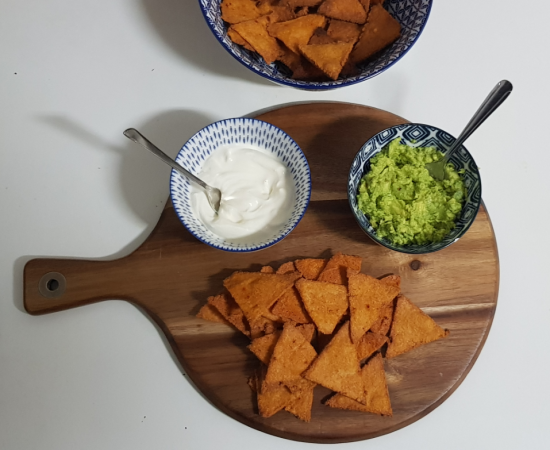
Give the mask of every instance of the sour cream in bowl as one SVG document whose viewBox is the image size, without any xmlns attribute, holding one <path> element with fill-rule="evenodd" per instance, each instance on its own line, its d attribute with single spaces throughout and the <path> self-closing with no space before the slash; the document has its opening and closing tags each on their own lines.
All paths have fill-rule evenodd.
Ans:
<svg viewBox="0 0 550 450">
<path fill-rule="evenodd" d="M 199 131 L 182 148 L 176 158 L 178 163 L 210 185 L 220 189 L 222 193 L 220 208 L 217 215 L 210 206 L 203 191 L 177 172 L 172 170 L 170 187 L 172 200 L 175 211 L 184 226 L 199 240 L 221 250 L 237 252 L 249 252 L 269 247 L 287 236 L 300 221 L 308 206 L 311 190 L 311 180 L 309 166 L 303 152 L 290 136 L 275 126 L 259 120 L 246 118 L 237 118 L 216 122 Z"/>
</svg>

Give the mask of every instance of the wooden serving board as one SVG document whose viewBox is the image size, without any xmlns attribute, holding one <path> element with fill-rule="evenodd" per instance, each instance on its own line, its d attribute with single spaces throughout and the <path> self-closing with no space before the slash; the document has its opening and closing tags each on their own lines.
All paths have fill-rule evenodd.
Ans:
<svg viewBox="0 0 550 450">
<path fill-rule="evenodd" d="M 482 206 L 472 227 L 460 241 L 439 252 L 418 256 L 396 253 L 372 242 L 356 224 L 348 205 L 346 190 L 347 173 L 355 154 L 366 140 L 386 127 L 407 121 L 390 113 L 363 106 L 339 103 L 314 103 L 287 106 L 260 114 L 258 118 L 276 125 L 292 136 L 303 150 L 310 164 L 313 181 L 312 201 L 303 219 L 291 234 L 275 246 L 256 253 L 238 254 L 220 251 L 199 242 L 180 224 L 170 204 L 165 208 L 156 227 L 140 248 L 126 257 L 111 261 L 36 259 L 26 263 L 24 277 L 24 300 L 26 310 L 32 314 L 49 313 L 109 299 L 123 299 L 142 307 L 164 332 L 182 366 L 198 389 L 218 408 L 237 420 L 256 429 L 284 438 L 317 443 L 348 442 L 376 437 L 399 429 L 423 417 L 443 402 L 461 383 L 475 362 L 486 340 L 496 308 L 499 279 L 498 253 L 494 235 L 486 209 Z M 374 276 L 395 273 L 402 277 L 402 292 L 451 333 L 449 337 L 386 361 L 386 372 L 394 415 L 390 418 L 365 413 L 331 409 L 320 402 L 330 392 L 321 387 L 316 387 L 311 423 L 306 423 L 283 411 L 266 420 L 257 414 L 253 396 L 246 382 L 257 366 L 256 358 L 246 349 L 247 338 L 227 326 L 198 319 L 195 315 L 208 296 L 220 293 L 223 279 L 236 270 L 259 270 L 262 265 L 279 265 L 291 259 L 307 257 L 327 257 L 336 251 L 362 256 L 363 272 Z"/>
</svg>

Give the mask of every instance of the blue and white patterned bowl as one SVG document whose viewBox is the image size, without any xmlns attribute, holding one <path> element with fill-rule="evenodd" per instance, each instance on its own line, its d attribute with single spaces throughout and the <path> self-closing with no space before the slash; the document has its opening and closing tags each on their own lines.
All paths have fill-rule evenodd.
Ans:
<svg viewBox="0 0 550 450">
<path fill-rule="evenodd" d="M 365 233 L 378 243 L 386 247 L 399 252 L 413 254 L 419 254 L 430 253 L 444 248 L 455 242 L 465 234 L 475 219 L 481 202 L 481 180 L 477 165 L 468 150 L 463 146 L 455 152 L 450 161 L 457 170 L 464 169 L 464 180 L 467 191 L 467 197 L 463 207 L 461 215 L 452 231 L 440 242 L 422 245 L 394 245 L 386 239 L 378 237 L 365 214 L 357 208 L 357 193 L 361 179 L 370 170 L 370 159 L 384 148 L 391 141 L 399 137 L 404 144 L 415 147 L 435 147 L 443 153 L 447 151 L 455 140 L 453 136 L 438 128 L 429 125 L 409 123 L 392 127 L 382 131 L 371 138 L 361 148 L 354 159 L 348 177 L 348 199 L 354 215 L 358 223 Z"/>
<path fill-rule="evenodd" d="M 246 67 L 259 75 L 276 83 L 306 90 L 327 90 L 352 85 L 366 80 L 379 74 L 397 62 L 400 58 L 404 56 L 417 40 L 424 28 L 429 16 L 433 0 L 386 0 L 383 5 L 395 19 L 400 22 L 402 28 L 400 38 L 373 58 L 359 66 L 359 74 L 334 81 L 319 82 L 294 80 L 290 77 L 291 73 L 285 66 L 278 63 L 268 65 L 258 54 L 249 51 L 231 41 L 227 34 L 227 27 L 221 17 L 220 0 L 199 0 L 199 4 L 208 25 L 218 40 L 229 53 Z"/>
<path fill-rule="evenodd" d="M 269 247 L 280 241 L 292 231 L 300 221 L 308 207 L 311 191 L 311 179 L 309 166 L 305 156 L 300 148 L 290 136 L 278 128 L 266 122 L 248 118 L 235 118 L 212 123 L 195 134 L 182 148 L 176 158 L 177 162 L 195 175 L 199 174 L 206 159 L 220 147 L 230 144 L 248 144 L 269 151 L 285 164 L 290 172 L 295 185 L 296 202 L 287 220 L 277 232 L 263 241 L 242 243 L 231 242 L 216 235 L 206 228 L 194 214 L 191 205 L 191 185 L 189 180 L 174 170 L 172 170 L 170 182 L 171 197 L 176 214 L 188 231 L 199 240 L 218 249 L 234 252 L 250 252 Z"/>
</svg>

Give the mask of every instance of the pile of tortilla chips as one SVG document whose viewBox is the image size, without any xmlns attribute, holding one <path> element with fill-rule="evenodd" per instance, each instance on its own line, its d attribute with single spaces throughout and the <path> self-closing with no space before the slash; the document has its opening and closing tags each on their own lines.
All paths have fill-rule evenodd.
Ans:
<svg viewBox="0 0 550 450">
<path fill-rule="evenodd" d="M 357 65 L 368 59 L 398 39 L 401 29 L 400 24 L 382 6 L 383 0 L 222 0 L 221 6 L 222 18 L 228 25 L 227 34 L 233 42 L 259 54 L 269 64 L 279 61 L 290 69 L 293 79 L 302 80 L 322 81 L 328 79 L 336 80 L 340 75 L 345 76 L 354 75 L 357 71 Z"/>
<path fill-rule="evenodd" d="M 308 423 L 311 418 L 314 387 L 319 384 L 335 392 L 325 403 L 329 407 L 374 413 L 384 416 L 392 416 L 392 409 L 384 369 L 384 358 L 393 358 L 419 346 L 447 336 L 449 332 L 438 325 L 400 292 L 400 276 L 392 275 L 377 279 L 361 272 L 361 257 L 338 253 L 330 259 L 301 259 L 284 263 L 276 272 L 271 266 L 264 266 L 260 272 L 236 272 L 224 280 L 225 292 L 217 296 L 210 297 L 197 316 L 207 320 L 230 324 L 252 340 L 248 348 L 259 360 L 259 368 L 247 383 L 256 394 L 260 416 L 269 417 L 283 409 Z"/>
</svg>

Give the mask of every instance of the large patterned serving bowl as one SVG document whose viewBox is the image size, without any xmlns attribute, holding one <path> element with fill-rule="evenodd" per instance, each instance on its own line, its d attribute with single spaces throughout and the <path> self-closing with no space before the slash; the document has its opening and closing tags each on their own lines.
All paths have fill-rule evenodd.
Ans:
<svg viewBox="0 0 550 450">
<path fill-rule="evenodd" d="M 306 90 L 327 90 L 352 85 L 364 81 L 381 73 L 393 65 L 406 54 L 417 40 L 424 28 L 429 16 L 433 0 L 386 0 L 383 5 L 388 11 L 401 25 L 401 35 L 399 39 L 375 56 L 359 66 L 359 73 L 353 76 L 342 77 L 335 81 L 325 81 L 321 82 L 292 80 L 290 71 L 283 65 L 277 62 L 269 65 L 257 54 L 249 51 L 231 41 L 227 34 L 227 27 L 221 17 L 220 0 L 199 0 L 199 4 L 208 25 L 219 42 L 232 56 L 253 72 L 276 83 Z"/>
<path fill-rule="evenodd" d="M 284 223 L 273 235 L 260 239 L 252 237 L 233 240 L 224 239 L 216 235 L 205 226 L 194 213 L 191 203 L 191 182 L 177 171 L 171 170 L 170 189 L 173 206 L 178 217 L 191 234 L 199 240 L 217 249 L 234 252 L 251 252 L 272 246 L 289 234 L 301 220 L 308 206 L 311 193 L 311 178 L 309 166 L 305 156 L 300 148 L 290 136 L 278 128 L 266 122 L 249 118 L 235 118 L 212 123 L 198 132 L 185 143 L 176 158 L 177 162 L 193 174 L 200 177 L 200 172 L 205 161 L 216 150 L 225 146 L 241 145 L 245 147 L 257 147 L 269 152 L 286 166 L 294 183 L 295 193 L 295 202 Z"/>
<path fill-rule="evenodd" d="M 477 165 L 468 150 L 462 145 L 453 155 L 450 160 L 456 170 L 464 169 L 464 181 L 467 191 L 467 196 L 460 217 L 457 221 L 453 230 L 440 242 L 421 245 L 395 245 L 386 239 L 378 237 L 367 216 L 358 209 L 357 194 L 361 179 L 370 169 L 370 159 L 396 138 L 400 138 L 402 143 L 415 147 L 435 147 L 445 154 L 455 140 L 455 138 L 446 132 L 430 125 L 410 123 L 392 127 L 380 132 L 367 141 L 359 151 L 353 161 L 348 178 L 348 197 L 349 203 L 356 220 L 365 233 L 378 243 L 395 251 L 412 254 L 419 254 L 430 253 L 447 247 L 456 241 L 465 234 L 475 219 L 481 203 L 481 180 Z"/>
</svg>

